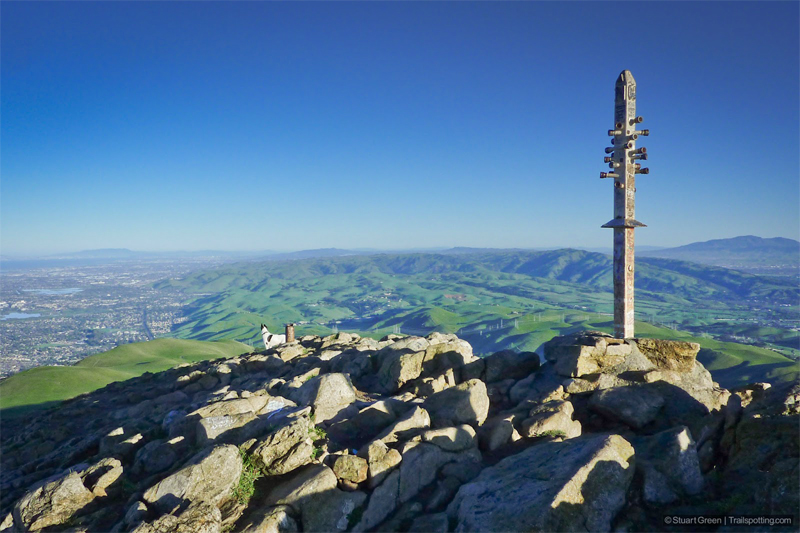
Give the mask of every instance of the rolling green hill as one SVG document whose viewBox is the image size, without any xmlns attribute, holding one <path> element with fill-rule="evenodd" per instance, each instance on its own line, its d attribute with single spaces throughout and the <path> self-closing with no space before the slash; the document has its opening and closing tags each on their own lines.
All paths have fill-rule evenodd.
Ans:
<svg viewBox="0 0 800 533">
<path fill-rule="evenodd" d="M 611 258 L 601 254 L 576 250 L 539 251 L 479 251 L 454 255 L 434 254 L 374 255 L 236 264 L 159 283 L 155 286 L 184 291 L 187 298 L 186 321 L 172 331 L 176 337 L 209 340 L 231 338 L 256 345 L 261 342 L 257 326 L 264 321 L 274 331 L 281 331 L 285 322 L 296 322 L 298 334 L 329 334 L 333 327 L 378 337 L 393 331 L 423 335 L 434 330 L 457 333 L 471 343 L 476 353 L 484 355 L 505 348 L 533 350 L 554 336 L 584 329 L 611 331 L 610 316 L 613 306 L 611 290 Z M 789 281 L 668 259 L 646 258 L 637 263 L 637 333 L 668 338 L 692 338 L 703 346 L 700 356 L 729 387 L 757 379 L 785 379 L 797 374 L 797 363 L 769 348 L 781 349 L 791 356 L 800 356 L 797 333 L 790 326 L 797 323 L 800 289 Z M 720 341 L 731 331 L 755 328 L 764 334 L 755 341 L 760 347 Z"/>
<path fill-rule="evenodd" d="M 105 386 L 112 382 L 125 380 L 150 372 L 159 372 L 182 364 L 225 357 L 232 357 L 249 351 L 249 347 L 234 341 L 207 342 L 177 339 L 158 339 L 153 341 L 123 345 L 106 352 L 88 357 L 72 366 L 44 366 L 22 371 L 0 382 L 0 417 L 7 419 L 22 415 L 31 410 L 40 408 Z"/>
</svg>

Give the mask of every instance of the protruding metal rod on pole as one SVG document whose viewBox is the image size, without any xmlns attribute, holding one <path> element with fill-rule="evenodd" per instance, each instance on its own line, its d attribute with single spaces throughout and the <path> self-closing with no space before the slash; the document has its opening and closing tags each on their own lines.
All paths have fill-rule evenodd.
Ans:
<svg viewBox="0 0 800 533">
<path fill-rule="evenodd" d="M 639 135 L 649 136 L 649 130 L 635 131 L 635 125 L 643 121 L 642 117 L 636 115 L 636 83 L 630 71 L 624 70 L 619 76 L 615 85 L 614 129 L 607 132 L 613 136 L 614 147 L 605 149 L 606 153 L 614 152 L 614 159 L 619 161 L 619 171 L 612 173 L 601 172 L 601 178 L 614 178 L 614 219 L 602 226 L 614 229 L 613 268 L 614 292 L 614 335 L 618 338 L 634 338 L 634 228 L 646 226 L 635 219 L 635 174 L 649 174 L 649 169 L 643 168 L 635 160 L 647 160 L 647 152 L 645 148 L 635 149 L 635 143 Z"/>
</svg>

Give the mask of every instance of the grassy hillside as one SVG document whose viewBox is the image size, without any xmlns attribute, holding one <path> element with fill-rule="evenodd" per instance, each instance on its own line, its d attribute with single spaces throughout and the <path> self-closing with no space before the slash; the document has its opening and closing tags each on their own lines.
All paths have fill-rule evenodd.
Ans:
<svg viewBox="0 0 800 533">
<path fill-rule="evenodd" d="M 588 328 L 611 332 L 610 315 L 614 309 L 611 291 L 611 258 L 601 254 L 576 250 L 541 251 L 480 251 L 455 255 L 431 254 L 391 254 L 238 264 L 192 274 L 183 279 L 165 281 L 156 285 L 184 291 L 187 297 L 186 321 L 173 330 L 175 337 L 208 340 L 234 338 L 247 343 L 260 344 L 258 325 L 266 322 L 272 331 L 281 331 L 285 322 L 296 322 L 298 334 L 329 334 L 332 327 L 378 337 L 398 329 L 403 333 L 424 335 L 434 330 L 455 333 L 472 343 L 475 352 L 484 355 L 502 349 L 534 350 L 554 336 Z M 669 259 L 646 258 L 639 261 L 636 274 L 638 335 L 693 340 L 704 346 L 700 356 L 722 384 L 732 386 L 756 380 L 788 379 L 797 374 L 796 362 L 767 348 L 782 348 L 790 357 L 799 354 L 792 344 L 799 339 L 792 325 L 797 324 L 800 290 L 793 282 Z M 748 342 L 762 347 L 727 342 L 731 333 L 742 331 L 761 332 L 757 339 L 748 336 Z"/>
<path fill-rule="evenodd" d="M 208 342 L 174 339 L 158 339 L 153 341 L 123 345 L 106 352 L 88 357 L 73 366 L 39 367 L 20 372 L 0 382 L 0 416 L 5 419 L 22 415 L 31 410 L 101 388 L 112 382 L 125 380 L 150 372 L 159 372 L 186 363 L 233 356 L 249 351 L 249 346 L 233 341 Z"/>
</svg>

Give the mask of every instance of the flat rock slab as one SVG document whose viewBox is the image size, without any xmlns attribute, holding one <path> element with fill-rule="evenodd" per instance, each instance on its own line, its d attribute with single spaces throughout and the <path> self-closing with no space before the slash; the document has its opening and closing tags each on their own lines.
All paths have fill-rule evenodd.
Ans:
<svg viewBox="0 0 800 533">
<path fill-rule="evenodd" d="M 690 372 L 694 367 L 696 357 L 700 349 L 700 345 L 696 343 L 667 340 L 644 338 L 634 340 L 640 352 L 646 356 L 651 362 L 661 369 L 671 370 L 679 372 Z"/>
<path fill-rule="evenodd" d="M 486 469 L 473 481 L 462 486 L 447 509 L 448 516 L 457 521 L 456 531 L 608 531 L 615 516 L 625 504 L 625 495 L 634 474 L 632 462 L 634 450 L 630 443 L 618 435 L 599 435 L 560 442 L 549 442 L 531 447 Z"/>
<path fill-rule="evenodd" d="M 237 446 L 225 445 L 210 449 L 203 450 L 190 459 L 189 464 L 148 489 L 144 494 L 143 500 L 165 512 L 170 512 L 187 500 L 193 502 L 206 502 L 216 506 L 227 498 L 238 483 L 242 470 L 242 463 Z"/>
</svg>

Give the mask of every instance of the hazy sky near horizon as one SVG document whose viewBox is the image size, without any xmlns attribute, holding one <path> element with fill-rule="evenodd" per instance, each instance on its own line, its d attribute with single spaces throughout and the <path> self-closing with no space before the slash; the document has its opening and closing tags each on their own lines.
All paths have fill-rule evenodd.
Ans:
<svg viewBox="0 0 800 533">
<path fill-rule="evenodd" d="M 636 232 L 638 244 L 670 246 L 741 235 L 800 238 L 800 10 L 798 2 L 353 2 L 4 2 L 0 3 L 0 250 L 4 256 L 122 247 L 138 250 L 287 250 L 327 247 L 389 249 L 444 246 L 532 247 L 611 245 L 612 232 L 599 227 L 612 218 L 612 183 L 598 178 L 613 119 L 613 87 L 620 70 L 631 69 L 637 81 L 638 112 L 652 133 L 637 144 L 648 148 L 650 174 L 637 179 L 637 219 L 649 226 Z"/>
</svg>

